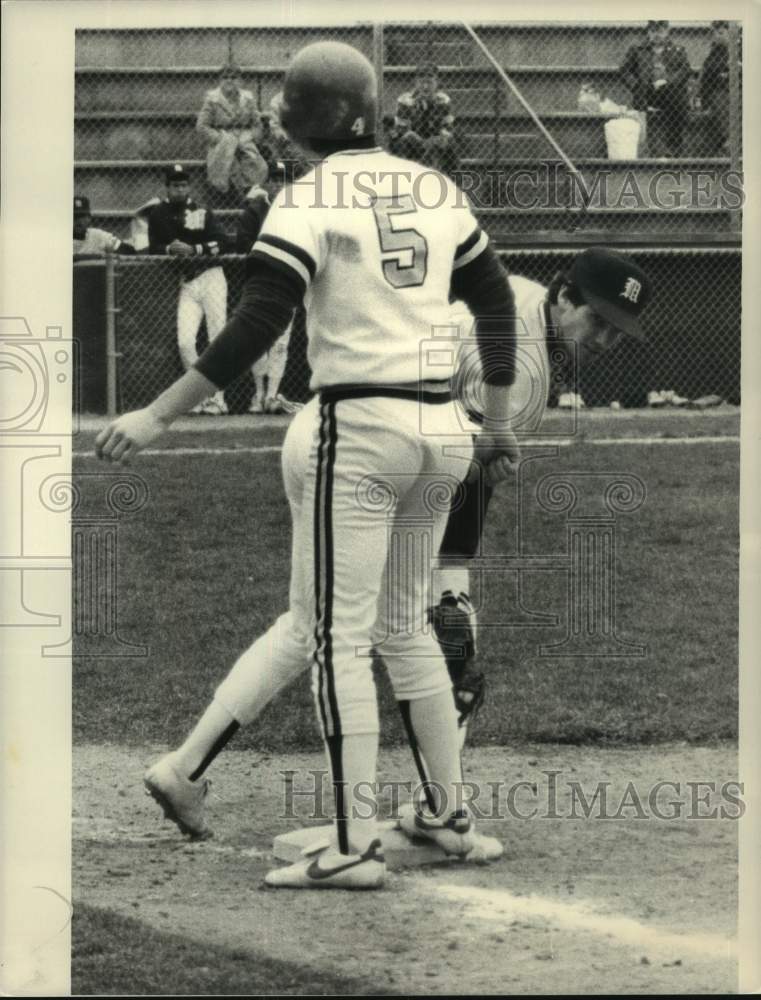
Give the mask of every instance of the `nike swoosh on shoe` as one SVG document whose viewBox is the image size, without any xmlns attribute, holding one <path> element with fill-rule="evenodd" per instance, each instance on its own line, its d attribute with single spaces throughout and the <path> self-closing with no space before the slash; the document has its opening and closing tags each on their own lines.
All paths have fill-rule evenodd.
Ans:
<svg viewBox="0 0 761 1000">
<path fill-rule="evenodd" d="M 379 840 L 375 840 L 370 845 L 365 853 L 353 860 L 329 869 L 324 869 L 319 866 L 319 859 L 315 857 L 306 870 L 306 876 L 315 880 L 320 880 L 331 877 L 371 860 L 381 863 L 385 862 L 384 856 L 380 849 L 382 844 Z"/>
</svg>

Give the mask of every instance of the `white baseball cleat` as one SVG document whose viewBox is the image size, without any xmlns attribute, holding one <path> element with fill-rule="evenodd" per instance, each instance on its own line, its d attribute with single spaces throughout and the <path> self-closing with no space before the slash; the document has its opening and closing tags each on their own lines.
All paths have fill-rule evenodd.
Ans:
<svg viewBox="0 0 761 1000">
<path fill-rule="evenodd" d="M 304 404 L 293 400 L 289 399 L 280 393 L 278 393 L 275 398 L 281 408 L 282 412 L 289 414 L 294 414 L 303 409 Z"/>
<path fill-rule="evenodd" d="M 425 839 L 437 844 L 448 854 L 454 855 L 470 862 L 485 862 L 499 859 L 504 851 L 502 843 L 496 838 L 479 833 L 475 828 L 475 822 L 466 810 L 460 810 L 450 815 L 446 820 L 434 818 L 423 804 L 407 803 L 399 808 L 398 828 L 412 840 Z"/>
<path fill-rule="evenodd" d="M 580 394 L 568 391 L 559 394 L 558 399 L 557 408 L 577 410 L 586 408 L 585 402 Z"/>
<path fill-rule="evenodd" d="M 148 793 L 161 807 L 165 817 L 175 823 L 183 834 L 197 840 L 207 839 L 213 836 L 205 821 L 205 802 L 210 784 L 209 779 L 200 779 L 192 782 L 175 768 L 172 754 L 168 754 L 151 767 L 144 776 L 144 784 Z"/>
<path fill-rule="evenodd" d="M 226 415 L 229 411 L 225 401 L 216 397 L 211 397 L 201 403 L 199 408 L 192 412 L 197 412 L 203 415 L 216 416 Z"/>
<path fill-rule="evenodd" d="M 381 841 L 375 838 L 364 853 L 341 854 L 332 846 L 317 845 L 302 852 L 305 856 L 302 860 L 282 868 L 274 869 L 266 874 L 264 881 L 266 886 L 280 888 L 315 889 L 335 888 L 353 890 L 362 890 L 378 888 L 383 884 L 386 868 Z"/>
</svg>

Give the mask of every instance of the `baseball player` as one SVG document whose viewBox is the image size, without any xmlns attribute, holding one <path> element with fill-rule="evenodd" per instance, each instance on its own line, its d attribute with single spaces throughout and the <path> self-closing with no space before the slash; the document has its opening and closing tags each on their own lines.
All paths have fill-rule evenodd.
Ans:
<svg viewBox="0 0 761 1000">
<path fill-rule="evenodd" d="M 578 254 L 567 271 L 558 273 L 547 288 L 526 278 L 512 274 L 510 281 L 515 297 L 518 365 L 509 400 L 515 428 L 536 431 L 540 426 L 552 383 L 548 350 L 574 352 L 577 370 L 613 348 L 622 336 L 644 337 L 639 318 L 652 293 L 647 275 L 631 258 L 596 246 Z M 203 778 L 208 767 L 241 726 L 251 723 L 273 698 L 306 670 L 302 637 L 290 611 L 243 653 L 217 690 L 214 699 L 181 747 L 156 763 L 145 776 L 148 789 L 183 832 L 200 839 L 211 835 L 204 812 L 208 781 Z M 469 718 L 484 696 L 484 677 L 474 670 L 476 616 L 471 604 L 468 564 L 478 551 L 485 517 L 494 490 L 489 486 L 470 479 L 463 502 L 450 512 L 431 591 L 440 597 L 429 613 L 447 660 L 463 742 Z M 477 424 L 481 419 L 480 389 L 482 385 L 480 355 L 472 338 L 473 316 L 458 307 L 449 318 L 462 340 L 455 382 L 464 411 Z M 298 519 L 313 423 L 316 398 L 290 424 L 283 450 L 284 482 L 294 522 Z M 416 755 L 423 790 L 427 777 L 425 762 Z M 487 843 L 469 856 L 471 860 L 485 860 Z"/>
<path fill-rule="evenodd" d="M 135 254 L 135 247 L 104 230 L 92 226 L 92 218 L 89 199 L 84 196 L 75 196 L 73 207 L 73 256 L 80 256 L 88 255 L 95 256 L 101 256 L 111 252 L 125 255 Z"/>
<path fill-rule="evenodd" d="M 285 371 L 290 337 L 293 326 L 293 320 L 284 334 L 276 341 L 265 355 L 256 362 L 252 368 L 254 391 L 249 408 L 249 413 L 257 414 L 266 413 L 272 414 L 295 413 L 302 405 L 289 400 L 280 393 L 280 385 Z M 269 194 L 262 186 L 254 185 L 247 193 L 243 211 L 239 219 L 236 234 L 236 252 L 248 255 L 255 243 L 270 206 Z"/>
<path fill-rule="evenodd" d="M 189 195 L 189 178 L 182 164 L 176 163 L 167 169 L 165 176 L 167 198 L 148 212 L 148 231 L 149 253 L 183 258 L 177 315 L 177 335 L 180 358 L 186 370 L 190 369 L 198 359 L 196 340 L 202 320 L 205 316 L 209 340 L 213 340 L 225 326 L 227 307 L 227 284 L 223 268 L 214 259 L 226 249 L 227 236 L 211 210 L 200 207 Z M 209 415 L 222 415 L 228 412 L 223 392 L 219 389 L 194 408 L 193 412 Z"/>
<path fill-rule="evenodd" d="M 374 816 L 366 813 L 377 770 L 378 712 L 368 652 L 378 623 L 383 625 L 385 660 L 398 701 L 405 702 L 410 728 L 433 785 L 430 804 L 417 806 L 407 832 L 431 840 L 453 855 L 466 856 L 477 846 L 473 817 L 462 803 L 457 718 L 445 661 L 432 633 L 423 627 L 428 598 L 428 574 L 413 573 L 404 549 L 398 562 L 389 547 L 389 523 L 408 534 L 411 559 L 429 545 L 437 552 L 446 526 L 447 509 L 431 501 L 431 490 L 456 489 L 469 472 L 474 448 L 462 430 L 450 383 L 455 360 L 447 368 L 421 348 L 432 328 L 447 322 L 450 291 L 477 316 L 476 331 L 483 368 L 483 423 L 476 442 L 487 480 L 492 485 L 512 476 L 519 449 L 509 424 L 509 388 L 514 376 L 514 304 L 506 275 L 461 192 L 447 177 L 386 153 L 375 144 L 376 80 L 370 61 L 346 44 L 326 41 L 305 47 L 293 60 L 285 76 L 282 123 L 289 135 L 320 163 L 306 177 L 277 195 L 250 258 L 251 269 L 237 313 L 195 366 L 147 408 L 118 418 L 96 437 L 97 455 L 111 461 L 127 461 L 164 431 L 178 415 L 245 370 L 283 333 L 295 308 L 306 295 L 311 387 L 318 395 L 301 501 L 294 527 L 291 610 L 303 628 L 304 652 L 313 664 L 313 691 L 333 781 L 336 816 L 334 842 L 294 865 L 267 873 L 267 885 L 296 888 L 376 888 L 384 882 L 385 864 Z M 453 437 L 462 444 L 456 455 L 441 446 Z"/>
</svg>

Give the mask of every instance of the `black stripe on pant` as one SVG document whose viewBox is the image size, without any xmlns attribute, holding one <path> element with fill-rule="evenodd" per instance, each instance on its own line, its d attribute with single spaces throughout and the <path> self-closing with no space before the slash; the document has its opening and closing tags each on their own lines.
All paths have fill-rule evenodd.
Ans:
<svg viewBox="0 0 761 1000">
<path fill-rule="evenodd" d="M 430 782 L 420 750 L 411 720 L 410 700 L 399 700 L 398 705 L 403 721 L 407 737 L 413 756 L 428 807 L 432 814 L 437 814 L 437 805 Z"/>
<path fill-rule="evenodd" d="M 333 658 L 334 544 L 332 511 L 333 501 L 334 469 L 336 460 L 337 430 L 335 402 L 323 404 L 320 408 L 321 417 L 315 492 L 314 539 L 315 608 L 316 614 L 314 658 L 318 668 L 317 698 L 332 770 L 336 811 L 338 846 L 341 853 L 349 853 L 348 820 L 345 796 L 346 788 L 343 771 L 342 754 L 343 744 L 340 716 L 336 692 Z"/>
</svg>

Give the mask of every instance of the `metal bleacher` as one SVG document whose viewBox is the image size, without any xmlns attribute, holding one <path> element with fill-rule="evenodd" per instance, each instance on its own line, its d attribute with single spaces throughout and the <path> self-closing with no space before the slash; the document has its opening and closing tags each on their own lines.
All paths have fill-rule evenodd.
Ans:
<svg viewBox="0 0 761 1000">
<path fill-rule="evenodd" d="M 569 226 L 569 211 L 544 196 L 531 205 L 533 188 L 517 179 L 512 203 L 476 205 L 494 239 L 503 244 L 553 245 L 593 239 L 634 245 L 638 243 L 720 245 L 738 242 L 737 219 L 721 199 L 732 164 L 728 158 L 701 158 L 698 120 L 688 126 L 683 159 L 609 162 L 606 157 L 603 115 L 578 112 L 576 101 L 581 82 L 594 82 L 614 101 L 628 99 L 616 71 L 627 48 L 642 36 L 642 24 L 543 24 L 480 25 L 478 32 L 591 186 L 603 165 L 608 171 L 608 204 L 591 206 L 580 222 Z M 209 29 L 87 30 L 76 34 L 75 187 L 90 197 L 96 219 L 113 231 L 124 235 L 134 208 L 163 191 L 163 167 L 180 159 L 190 170 L 194 191 L 201 195 L 204 178 L 204 143 L 193 127 L 205 91 L 217 83 L 219 68 L 231 58 L 243 68 L 244 86 L 253 91 L 262 110 L 281 86 L 284 69 L 293 53 L 308 42 L 331 34 L 374 56 L 372 26 L 357 25 L 339 30 L 302 27 Z M 514 174 L 557 161 L 557 156 L 467 37 L 447 38 L 441 29 L 432 41 L 428 24 L 390 24 L 383 28 L 383 110 L 393 111 L 397 95 L 412 85 L 415 65 L 423 57 L 438 62 L 441 88 L 450 95 L 456 117 L 461 168 L 485 176 L 496 169 Z M 668 190 L 683 203 L 665 212 L 645 199 L 633 204 L 618 197 L 628 176 L 635 176 L 644 191 L 665 166 L 681 174 Z M 709 46 L 709 26 L 702 24 L 674 24 L 671 37 L 686 49 L 692 69 L 700 68 Z M 569 176 L 549 170 L 541 194 L 567 190 Z M 689 195 L 697 172 L 707 175 L 699 205 Z M 235 209 L 219 212 L 232 223 Z"/>
</svg>

